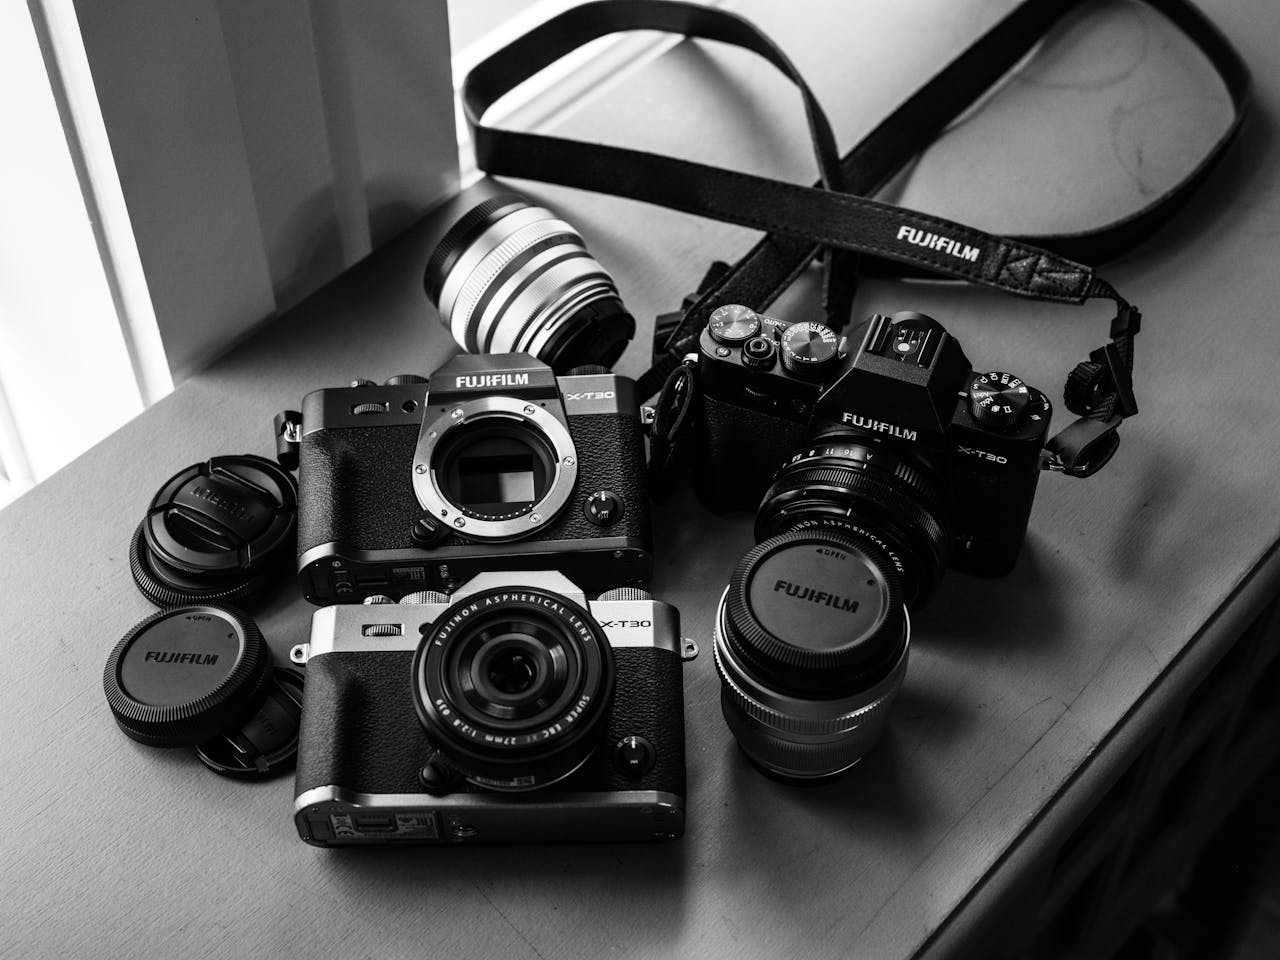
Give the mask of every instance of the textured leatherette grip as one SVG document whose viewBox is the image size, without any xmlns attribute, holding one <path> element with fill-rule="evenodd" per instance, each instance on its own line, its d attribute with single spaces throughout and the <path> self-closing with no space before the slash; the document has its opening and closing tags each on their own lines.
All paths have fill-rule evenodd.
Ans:
<svg viewBox="0 0 1280 960">
<path fill-rule="evenodd" d="M 304 435 L 300 450 L 299 479 L 298 556 L 315 547 L 334 542 L 344 548 L 372 551 L 416 549 L 409 532 L 422 511 L 413 490 L 411 470 L 418 437 L 416 426 L 395 426 L 323 429 Z M 595 539 L 602 537 L 638 537 L 649 547 L 649 505 L 644 486 L 645 462 L 642 426 L 636 417 L 616 414 L 570 416 L 568 422 L 579 460 L 576 495 L 554 521 L 540 528 L 530 540 Z M 601 489 L 613 490 L 626 505 L 622 518 L 610 527 L 600 528 L 586 519 L 581 508 L 586 497 Z M 438 546 L 450 546 L 468 542 L 448 536 Z"/>
<path fill-rule="evenodd" d="M 802 447 L 806 434 L 805 425 L 790 419 L 720 401 L 713 397 L 703 395 L 701 441 L 697 446 L 695 485 L 701 499 L 708 508 L 721 513 L 737 510 L 755 510 L 779 467 Z"/>
<path fill-rule="evenodd" d="M 308 661 L 297 765 L 296 796 L 314 787 L 333 785 L 364 793 L 422 793 L 418 771 L 433 753 L 413 706 L 411 684 L 412 651 L 322 654 Z M 684 797 L 685 771 L 682 661 L 676 652 L 644 647 L 615 650 L 617 672 L 613 713 L 600 746 L 579 771 L 548 790 L 588 792 L 632 790 L 666 791 Z M 656 749 L 655 767 L 643 777 L 633 780 L 619 774 L 612 764 L 612 745 L 623 737 L 634 734 L 647 738 Z M 458 790 L 472 792 L 478 789 L 464 784 Z"/>
</svg>

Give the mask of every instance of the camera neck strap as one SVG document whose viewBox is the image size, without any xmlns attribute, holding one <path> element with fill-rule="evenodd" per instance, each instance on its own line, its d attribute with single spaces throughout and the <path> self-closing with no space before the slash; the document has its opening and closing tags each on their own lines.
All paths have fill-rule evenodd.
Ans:
<svg viewBox="0 0 1280 960">
<path fill-rule="evenodd" d="M 494 175 L 532 179 L 634 199 L 765 231 L 765 235 L 736 265 L 713 272 L 675 322 L 660 323 L 654 367 L 639 378 L 641 396 L 651 396 L 675 377 L 714 307 L 732 301 L 763 310 L 825 251 L 824 305 L 829 323 L 838 331 L 848 317 L 858 270 L 875 275 L 966 280 L 1027 298 L 1077 304 L 1093 298 L 1110 299 L 1117 305 L 1108 341 L 1072 370 L 1064 390 L 1066 404 L 1079 418 L 1046 444 L 1045 466 L 1076 476 L 1089 476 L 1109 460 L 1118 443 L 1117 426 L 1137 411 L 1131 380 L 1140 313 L 1080 258 L 1103 262 L 1137 245 L 1178 210 L 1209 173 L 1237 133 L 1250 99 L 1250 77 L 1241 57 L 1214 25 L 1187 0 L 1143 0 L 1178 26 L 1204 54 L 1222 78 L 1235 110 L 1230 124 L 1186 178 L 1133 213 L 1089 231 L 1005 238 L 958 223 L 870 198 L 1005 75 L 1067 14 L 1085 0 L 1025 0 L 947 65 L 838 161 L 829 121 L 792 62 L 757 28 L 739 15 L 678 0 L 603 0 L 578 6 L 556 16 L 478 64 L 464 80 L 462 98 L 480 169 Z M 656 30 L 743 47 L 762 56 L 796 84 L 803 99 L 820 175 L 815 186 L 804 186 L 633 149 L 486 126 L 482 117 L 498 98 L 576 48 L 603 35 L 632 30 Z M 691 389 L 662 391 L 690 400 Z"/>
</svg>

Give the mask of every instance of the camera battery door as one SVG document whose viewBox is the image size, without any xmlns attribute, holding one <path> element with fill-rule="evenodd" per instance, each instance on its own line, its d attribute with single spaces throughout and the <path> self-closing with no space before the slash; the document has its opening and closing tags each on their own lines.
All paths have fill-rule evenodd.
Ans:
<svg viewBox="0 0 1280 960">
<path fill-rule="evenodd" d="M 122 732 L 139 743 L 159 747 L 194 746 L 201 761 L 219 774 L 241 779 L 263 779 L 290 767 L 297 750 L 302 681 L 293 671 L 274 669 L 269 649 L 255 623 L 243 613 L 208 605 L 188 605 L 160 611 L 135 625 L 115 646 L 104 668 L 103 685 L 108 704 Z"/>
<path fill-rule="evenodd" d="M 222 456 L 184 468 L 169 479 L 153 497 L 130 545 L 130 566 L 135 583 L 146 598 L 162 608 L 186 603 L 240 601 L 259 593 L 293 559 L 298 498 L 294 476 L 274 462 L 254 455 Z"/>
<path fill-rule="evenodd" d="M 736 567 L 717 614 L 714 658 L 722 683 L 722 706 L 726 721 L 746 755 L 767 773 L 787 780 L 814 781 L 836 776 L 854 765 L 875 744 L 905 674 L 910 629 L 900 579 L 892 563 L 872 541 L 854 534 L 820 530 L 787 532 L 757 545 Z"/>
</svg>

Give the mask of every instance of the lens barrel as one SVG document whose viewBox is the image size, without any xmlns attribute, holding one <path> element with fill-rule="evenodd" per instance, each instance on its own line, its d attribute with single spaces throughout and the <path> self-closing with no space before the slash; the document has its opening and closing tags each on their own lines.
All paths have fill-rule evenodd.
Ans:
<svg viewBox="0 0 1280 960">
<path fill-rule="evenodd" d="M 538 588 L 514 586 L 471 595 L 449 607 L 424 634 L 412 664 L 415 707 L 433 745 L 472 783 L 492 790 L 519 791 L 539 788 L 568 776 L 586 760 L 600 742 L 612 704 L 615 670 L 612 648 L 589 612 L 563 597 Z"/>
<path fill-rule="evenodd" d="M 635 322 L 622 303 L 612 276 L 590 255 L 581 236 L 567 223 L 516 195 L 506 194 L 485 199 L 462 216 L 446 233 L 430 256 L 424 278 L 425 291 L 459 346 L 471 353 L 528 352 L 550 366 L 558 375 L 583 364 L 613 365 L 635 333 Z"/>
<path fill-rule="evenodd" d="M 902 579 L 905 603 L 914 607 L 928 598 L 942 573 L 949 536 L 947 497 L 937 474 L 918 458 L 913 458 L 878 439 L 845 427 L 823 431 L 778 471 L 757 512 L 755 530 L 758 542 L 788 530 L 816 528 L 842 529 L 870 539 L 886 554 Z"/>
<path fill-rule="evenodd" d="M 849 532 L 815 529 L 788 532 L 761 543 L 739 561 L 717 611 L 714 648 L 725 720 L 745 753 L 768 772 L 787 779 L 814 780 L 837 775 L 858 762 L 879 738 L 889 706 L 902 683 L 908 658 L 909 626 L 900 577 L 888 556 L 867 538 Z"/>
</svg>

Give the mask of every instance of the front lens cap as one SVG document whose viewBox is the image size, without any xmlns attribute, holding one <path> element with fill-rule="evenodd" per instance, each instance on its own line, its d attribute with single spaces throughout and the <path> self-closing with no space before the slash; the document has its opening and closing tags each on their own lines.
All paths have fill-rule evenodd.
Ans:
<svg viewBox="0 0 1280 960">
<path fill-rule="evenodd" d="M 187 467 L 170 478 L 153 497 L 131 547 L 131 567 L 136 584 L 149 600 L 163 606 L 187 602 L 238 599 L 258 590 L 293 552 L 297 507 L 297 487 L 293 476 L 271 460 L 252 455 L 218 457 Z"/>
<path fill-rule="evenodd" d="M 142 620 L 119 641 L 107 661 L 103 681 L 107 700 L 120 728 L 133 739 L 152 746 L 193 745 L 211 740 L 248 719 L 261 702 L 272 673 L 270 652 L 252 619 L 239 613 L 205 605 L 193 605 L 162 611 Z"/>
<path fill-rule="evenodd" d="M 298 750 L 303 684 L 303 678 L 293 670 L 276 669 L 263 699 L 247 721 L 213 739 L 196 745 L 197 756 L 204 765 L 218 774 L 235 779 L 250 780 L 266 779 L 292 767 Z"/>
<path fill-rule="evenodd" d="M 820 696 L 838 696 L 879 681 L 897 663 L 906 640 L 902 586 L 892 562 L 872 542 L 853 533 L 800 529 L 768 539 L 749 552 L 736 568 L 730 582 L 726 608 L 726 638 L 734 652 L 763 681 L 784 690 Z"/>
</svg>

